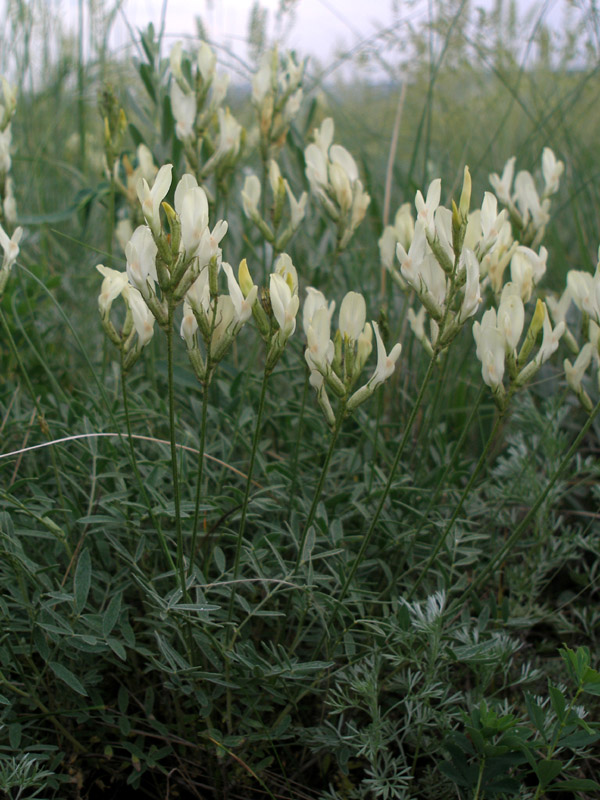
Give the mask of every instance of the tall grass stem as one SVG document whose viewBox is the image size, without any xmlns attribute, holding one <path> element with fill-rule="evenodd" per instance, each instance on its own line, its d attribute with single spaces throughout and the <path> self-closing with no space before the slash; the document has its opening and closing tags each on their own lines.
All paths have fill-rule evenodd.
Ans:
<svg viewBox="0 0 600 800">
<path fill-rule="evenodd" d="M 175 411 L 174 384 L 173 322 L 174 306 L 169 301 L 168 314 L 167 341 L 167 367 L 170 446 L 171 454 L 171 468 L 172 474 L 176 532 L 177 560 L 177 570 L 180 586 L 184 599 L 188 599 L 185 570 L 184 547 L 181 518 L 181 503 L 176 442 Z"/>
</svg>

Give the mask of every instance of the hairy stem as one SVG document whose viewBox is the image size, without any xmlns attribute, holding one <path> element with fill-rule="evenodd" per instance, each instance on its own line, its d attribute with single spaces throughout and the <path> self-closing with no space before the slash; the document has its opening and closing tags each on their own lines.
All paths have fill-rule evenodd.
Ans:
<svg viewBox="0 0 600 800">
<path fill-rule="evenodd" d="M 331 460 L 334 450 L 342 425 L 346 408 L 346 404 L 344 400 L 340 405 L 336 419 L 336 423 L 331 435 L 329 447 L 326 456 L 314 494 L 313 499 L 305 525 L 299 546 L 294 571 L 295 573 L 300 565 L 309 530 L 313 523 L 317 508 L 328 472 Z"/>
<path fill-rule="evenodd" d="M 200 499 L 202 491 L 203 470 L 206 439 L 206 428 L 209 384 L 206 380 L 203 385 L 203 393 L 201 419 L 200 440 L 199 445 L 198 464 L 196 490 L 195 497 L 194 518 L 192 532 L 189 567 L 188 572 L 189 576 L 192 572 L 195 559 L 200 505 Z"/>
<path fill-rule="evenodd" d="M 233 580 L 236 581 L 239 575 L 239 571 L 241 552 L 245 528 L 250 491 L 256 455 L 262 427 L 262 420 L 269 374 L 265 370 L 262 383 L 256 422 L 252 445 L 245 490 L 237 539 L 233 570 Z M 236 591 L 236 584 L 234 583 L 229 606 L 228 621 L 232 620 Z"/>
<path fill-rule="evenodd" d="M 121 383 L 123 404 L 127 431 L 131 462 L 137 482 L 144 499 L 151 521 L 156 532 L 167 563 L 175 575 L 176 569 L 165 537 L 159 522 L 152 511 L 152 505 L 143 482 L 138 466 L 133 441 L 126 381 L 126 374 L 123 367 L 123 355 L 121 361 Z"/>
<path fill-rule="evenodd" d="M 174 386 L 173 363 L 173 322 L 174 306 L 170 301 L 168 311 L 167 343 L 169 423 L 172 475 L 175 512 L 177 558 L 177 570 L 181 590 L 184 598 L 187 599 L 187 592 L 184 559 L 184 547 L 181 520 L 180 495 L 176 440 Z"/>
<path fill-rule="evenodd" d="M 293 499 L 295 495 L 297 484 L 297 473 L 300 447 L 302 438 L 304 417 L 307 396 L 309 383 L 309 372 L 307 367 L 305 373 L 305 378 L 302 397 L 300 412 L 298 420 L 298 428 L 293 457 L 291 466 L 292 480 L 290 488 L 290 492 L 288 510 L 288 520 L 291 514 L 293 505 Z"/>
</svg>

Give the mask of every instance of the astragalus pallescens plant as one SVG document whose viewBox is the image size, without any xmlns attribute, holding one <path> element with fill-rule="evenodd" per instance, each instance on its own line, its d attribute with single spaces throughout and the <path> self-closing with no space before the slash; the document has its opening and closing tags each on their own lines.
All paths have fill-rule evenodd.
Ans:
<svg viewBox="0 0 600 800">
<path fill-rule="evenodd" d="M 525 323 L 525 309 L 519 293 L 519 287 L 511 281 L 504 285 L 498 309 L 492 308 L 485 312 L 480 323 L 476 321 L 473 326 L 473 333 L 477 346 L 477 356 L 482 364 L 482 376 L 484 381 L 492 390 L 496 402 L 501 409 L 505 409 L 513 393 L 531 379 L 558 348 L 559 341 L 565 330 L 565 322 L 559 322 L 553 329 L 545 302 L 538 299 L 536 307 L 521 348 L 519 344 Z M 543 331 L 543 339 L 538 351 L 533 359 L 528 360 L 536 343 L 540 330 Z M 506 391 L 503 381 L 506 365 L 510 382 L 508 391 Z"/>
<path fill-rule="evenodd" d="M 268 164 L 268 183 L 272 196 L 272 203 L 263 217 L 263 208 L 266 204 L 261 204 L 262 187 L 259 178 L 253 174 L 246 177 L 241 195 L 244 213 L 251 220 L 261 233 L 265 241 L 271 245 L 275 254 L 282 252 L 287 246 L 291 239 L 298 230 L 304 218 L 307 200 L 307 193 L 303 191 L 297 199 L 289 186 L 289 181 L 282 176 L 277 162 L 271 158 Z M 289 208 L 286 213 L 286 208 L 289 203 Z M 286 195 L 288 200 L 286 205 Z"/>
<path fill-rule="evenodd" d="M 573 364 L 569 359 L 564 359 L 564 369 L 567 382 L 578 398 L 581 404 L 589 414 L 593 413 L 594 405 L 584 386 L 584 378 L 591 364 L 596 374 L 596 389 L 600 391 L 600 247 L 598 253 L 598 262 L 594 275 L 581 270 L 570 270 L 567 275 L 567 287 L 560 300 L 554 304 L 554 313 L 564 323 L 571 301 L 582 314 L 582 331 L 585 342 L 580 348 L 576 341 L 575 337 L 571 335 L 572 348 L 577 356 Z"/>
<path fill-rule="evenodd" d="M 111 178 L 115 191 L 119 193 L 124 201 L 124 208 L 118 213 L 118 220 L 115 227 L 115 236 L 122 250 L 124 250 L 132 235 L 135 228 L 144 223 L 144 217 L 142 213 L 137 194 L 137 186 L 143 178 L 150 185 L 154 182 L 158 169 L 155 163 L 151 152 L 147 146 L 142 143 L 136 149 L 135 158 L 131 160 L 126 154 L 115 161 Z"/>
<path fill-rule="evenodd" d="M 331 339 L 331 319 L 336 306 L 334 301 L 328 304 L 324 295 L 313 287 L 308 287 L 303 312 L 303 324 L 307 342 L 305 357 L 310 373 L 309 382 L 316 392 L 319 405 L 332 431 L 329 446 L 304 529 L 297 555 L 296 570 L 304 556 L 304 548 L 321 495 L 335 445 L 345 418 L 371 397 L 374 393 L 393 373 L 402 349 L 401 343 L 396 343 L 387 354 L 377 322 L 367 323 L 366 318 L 366 303 L 362 294 L 351 291 L 346 294 L 340 306 L 338 325 L 335 335 Z M 377 365 L 372 375 L 359 389 L 355 388 L 372 350 L 373 330 L 376 338 L 377 354 Z M 328 389 L 338 400 L 336 413 L 332 407 Z"/>
<path fill-rule="evenodd" d="M 198 292 L 192 288 L 198 280 L 203 281 L 209 295 L 211 329 L 205 331 L 210 363 L 219 353 L 211 348 L 213 338 L 222 331 L 218 326 L 218 274 L 221 264 L 220 242 L 227 230 L 227 223 L 221 220 L 210 230 L 208 203 L 205 192 L 190 173 L 182 177 L 174 191 L 174 208 L 164 201 L 172 182 L 172 165 L 165 165 L 158 171 L 151 189 L 146 178 L 141 178 L 136 188 L 146 224 L 136 228 L 125 247 L 127 266 L 125 273 L 101 267 L 104 278 L 99 304 L 104 330 L 121 352 L 123 373 L 134 364 L 143 346 L 151 339 L 155 319 L 166 335 L 167 343 L 170 433 L 177 541 L 177 567 L 181 591 L 186 594 L 183 543 L 180 508 L 180 491 L 176 454 L 173 379 L 173 334 L 175 310 L 191 292 L 194 299 Z M 128 314 L 121 332 L 116 331 L 110 317 L 111 304 L 119 294 L 123 295 L 128 307 Z M 208 381 L 207 367 L 194 352 L 193 333 L 186 339 L 191 345 L 192 363 L 202 381 Z M 197 313 L 203 313 L 204 290 L 202 290 Z M 168 236 L 161 215 L 161 206 L 168 220 Z"/>
<path fill-rule="evenodd" d="M 17 106 L 16 90 L 12 87 L 4 76 L 0 76 L 0 80 L 2 84 L 2 97 L 0 101 L 0 224 L 11 229 L 16 224 L 17 212 L 13 181 L 10 175 L 12 162 L 11 155 L 12 134 L 11 127 L 11 121 Z"/>
<path fill-rule="evenodd" d="M 541 268 L 533 251 L 529 251 L 527 268 L 511 265 L 511 281 L 504 285 L 497 310 L 492 308 L 485 312 L 480 323 L 476 321 L 473 326 L 473 333 L 477 346 L 477 356 L 481 362 L 483 380 L 491 389 L 499 411 L 492 433 L 464 491 L 457 508 L 441 539 L 447 535 L 476 476 L 483 466 L 492 441 L 506 412 L 512 395 L 535 375 L 557 350 L 561 337 L 577 355 L 574 365 L 566 358 L 563 364 L 567 381 L 588 413 L 587 420 L 531 504 L 527 513 L 478 577 L 455 602 L 455 607 L 484 584 L 497 565 L 510 554 L 557 482 L 568 468 L 575 453 L 600 411 L 600 401 L 594 405 L 583 385 L 584 376 L 592 360 L 598 373 L 600 334 L 600 268 L 593 274 L 572 269 L 567 276 L 567 286 L 559 300 L 548 295 L 548 305 L 538 298 L 527 332 L 519 349 L 525 321 L 524 304 L 534 297 L 535 285 L 545 271 L 545 253 Z M 573 334 L 567 329 L 568 311 L 572 301 L 583 314 L 582 327 L 586 342 L 580 350 Z M 546 149 L 544 172 L 548 195 L 556 190 L 562 167 Z M 428 570 L 439 550 L 437 546 L 425 565 Z M 542 338 L 538 351 L 531 357 L 541 331 Z M 508 387 L 503 378 L 508 371 Z"/>
<path fill-rule="evenodd" d="M 409 226 L 403 241 L 411 241 L 407 251 L 401 242 L 401 233 L 389 232 L 383 242 L 382 253 L 394 279 L 405 292 L 408 287 L 414 291 L 423 306 L 418 314 L 410 313 L 409 318 L 413 330 L 430 357 L 429 365 L 410 413 L 390 467 L 387 479 L 357 555 L 350 568 L 337 599 L 341 604 L 370 543 L 391 488 L 399 464 L 440 354 L 449 348 L 469 319 L 477 312 L 481 301 L 480 271 L 477 253 L 485 240 L 487 248 L 493 247 L 495 237 L 492 232 L 498 227 L 495 203 L 487 201 L 485 215 L 472 249 L 465 244 L 471 196 L 471 177 L 466 167 L 459 205 L 452 203 L 452 210 L 440 206 L 441 180 L 435 179 L 430 186 L 425 199 L 419 190 L 414 198 L 417 215 L 413 237 Z M 389 244 L 395 240 L 400 270 L 389 259 Z M 390 359 L 381 347 L 381 370 L 376 371 L 374 378 L 385 373 Z M 425 315 L 429 315 L 431 336 L 426 335 L 424 325 Z M 357 395 L 370 391 L 367 384 Z M 332 615 L 332 622 L 337 612 L 337 608 Z"/>
<path fill-rule="evenodd" d="M 333 143 L 334 131 L 334 123 L 332 118 L 326 118 L 319 129 L 314 129 L 314 143 L 309 144 L 305 150 L 306 175 L 312 192 L 318 199 L 328 215 L 336 224 L 337 229 L 335 257 L 346 248 L 355 230 L 363 220 L 370 202 L 370 196 L 364 190 L 355 160 L 345 147 Z"/>
<path fill-rule="evenodd" d="M 478 460 L 447 523 L 438 538 L 410 591 L 409 597 L 413 596 L 430 570 L 453 528 L 475 483 L 485 466 L 514 394 L 537 374 L 542 366 L 557 349 L 565 328 L 564 321 L 552 328 L 545 303 L 538 299 L 535 310 L 520 349 L 519 345 L 525 324 L 525 310 L 517 285 L 509 281 L 504 287 L 498 309 L 490 308 L 483 315 L 482 320 L 473 322 L 473 334 L 476 344 L 476 355 L 482 365 L 483 382 L 491 388 L 498 411 L 493 426 Z M 540 331 L 544 331 L 542 341 L 534 357 L 530 358 L 537 341 Z M 504 382 L 505 368 L 508 373 L 508 388 Z"/>
<path fill-rule="evenodd" d="M 19 244 L 22 237 L 23 231 L 22 227 L 17 227 L 10 238 L 4 229 L 0 224 L 0 245 L 3 251 L 2 263 L 0 269 L 0 299 L 1 299 L 10 275 L 11 269 L 18 257 L 19 253 Z"/>
<path fill-rule="evenodd" d="M 288 339 L 294 333 L 299 302 L 297 273 L 289 255 L 281 254 L 269 279 L 269 289 L 263 290 L 260 303 L 258 299 L 258 286 L 253 283 L 245 258 L 240 264 L 237 281 L 229 264 L 218 262 L 227 276 L 229 295 L 219 294 L 210 284 L 210 273 L 202 272 L 186 295 L 181 333 L 186 342 L 189 357 L 197 377 L 204 386 L 197 489 L 191 553 L 195 553 L 195 548 L 206 424 L 208 388 L 217 364 L 224 356 L 245 323 L 253 316 L 266 347 L 263 378 L 249 463 L 234 563 L 234 576 L 237 576 L 255 460 L 260 437 L 268 379 L 284 351 Z M 203 360 L 198 347 L 198 334 L 204 339 L 205 356 Z M 235 589 L 230 606 L 232 609 L 235 596 Z"/>
<path fill-rule="evenodd" d="M 441 180 L 436 178 L 430 185 L 425 199 L 419 190 L 415 199 L 417 218 L 407 251 L 399 238 L 396 244 L 396 253 L 400 269 L 386 256 L 386 262 L 395 281 L 405 290 L 407 286 L 415 292 L 422 306 L 416 314 L 409 309 L 409 321 L 415 334 L 433 360 L 454 340 L 467 320 L 477 312 L 481 301 L 480 264 L 477 253 L 485 247 L 489 249 L 494 246 L 500 221 L 495 206 L 487 197 L 484 201 L 486 214 L 482 216 L 479 230 L 473 241 L 466 241 L 471 193 L 471 180 L 468 168 L 465 168 L 463 188 L 459 206 L 453 203 L 453 210 L 440 206 Z M 430 322 L 430 337 L 426 334 L 424 324 L 426 314 Z"/>
<path fill-rule="evenodd" d="M 177 137 L 182 143 L 188 168 L 201 183 L 214 176 L 218 187 L 225 188 L 225 179 L 235 167 L 240 155 L 243 136 L 243 129 L 228 108 L 223 107 L 229 81 L 228 75 L 216 72 L 216 55 L 206 42 L 201 42 L 196 54 L 192 56 L 185 52 L 179 42 L 172 48 L 170 58 L 171 81 L 170 92 L 171 109 L 176 122 L 175 131 Z"/>
<path fill-rule="evenodd" d="M 542 154 L 542 172 L 544 187 L 540 195 L 536 187 L 535 181 L 530 172 L 525 170 L 519 171 L 513 181 L 516 159 L 515 155 L 506 162 L 501 177 L 496 173 L 489 175 L 490 182 L 499 200 L 507 207 L 512 222 L 518 232 L 518 236 L 524 246 L 528 246 L 534 249 L 540 245 L 550 218 L 551 197 L 558 191 L 561 176 L 564 170 L 564 163 L 556 159 L 553 152 L 549 147 L 545 147 Z"/>
<path fill-rule="evenodd" d="M 303 96 L 302 83 L 304 71 L 304 63 L 297 64 L 294 54 L 289 52 L 282 58 L 277 47 L 263 54 L 259 67 L 252 79 L 252 101 L 257 115 L 259 135 L 259 149 L 265 170 L 269 160 L 276 159 L 284 144 L 291 123 L 299 111 Z"/>
<path fill-rule="evenodd" d="M 418 191 L 415 202 L 417 216 L 413 235 L 404 223 L 395 231 L 391 226 L 379 242 L 382 260 L 403 290 L 412 289 L 422 304 L 417 314 L 409 307 L 408 318 L 413 331 L 431 358 L 430 369 L 441 353 L 446 350 L 468 320 L 476 314 L 489 284 L 496 295 L 501 292 L 498 309 L 491 307 L 473 326 L 477 357 L 481 361 L 483 381 L 491 388 L 499 410 L 492 432 L 451 516 L 436 542 L 409 594 L 413 596 L 431 567 L 458 517 L 477 477 L 486 464 L 489 452 L 514 393 L 534 376 L 555 351 L 565 330 L 565 322 L 559 321 L 553 329 L 546 305 L 539 299 L 523 342 L 519 347 L 525 323 L 525 305 L 534 295 L 534 289 L 546 270 L 546 253 L 543 247 L 539 253 L 512 240 L 506 211 L 497 212 L 496 197 L 486 192 L 481 208 L 469 213 L 471 186 L 469 171 L 466 167 L 460 204 L 451 210 L 440 207 L 441 182 L 436 180 L 432 182 L 425 198 Z M 399 271 L 390 260 L 390 250 L 394 240 L 400 265 Z M 502 287 L 504 270 L 510 261 L 512 280 Z M 530 358 L 541 330 L 544 336 L 535 357 Z M 411 242 L 407 250 L 401 242 L 402 236 Z M 429 317 L 430 336 L 425 329 L 425 317 Z M 509 376 L 508 387 L 504 384 L 505 370 Z"/>
</svg>

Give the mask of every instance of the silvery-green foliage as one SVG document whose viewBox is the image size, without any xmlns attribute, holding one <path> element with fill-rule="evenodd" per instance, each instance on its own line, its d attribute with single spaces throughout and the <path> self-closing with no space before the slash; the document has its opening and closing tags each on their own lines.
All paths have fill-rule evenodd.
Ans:
<svg viewBox="0 0 600 800">
<path fill-rule="evenodd" d="M 43 763 L 45 759 L 30 753 L 24 753 L 18 756 L 6 757 L 0 757 L 0 791 L 4 792 L 10 800 L 19 800 L 23 797 L 32 798 L 41 798 L 41 793 L 48 788 L 51 781 L 55 776 L 54 772 L 45 769 Z"/>
</svg>

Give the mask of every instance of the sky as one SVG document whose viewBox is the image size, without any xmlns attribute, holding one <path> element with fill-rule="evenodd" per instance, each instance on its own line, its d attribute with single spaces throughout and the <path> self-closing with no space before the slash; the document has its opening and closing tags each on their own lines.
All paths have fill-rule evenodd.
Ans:
<svg viewBox="0 0 600 800">
<path fill-rule="evenodd" d="M 336 57 L 341 52 L 351 50 L 383 29 L 394 24 L 405 31 L 407 23 L 415 25 L 426 20 L 431 3 L 427 0 L 287 0 L 294 8 L 292 28 L 284 32 L 284 46 L 296 50 L 301 57 L 308 56 L 318 60 L 323 67 L 336 64 Z M 116 48 L 130 46 L 131 38 L 125 19 L 133 29 L 145 27 L 151 19 L 158 27 L 161 17 L 161 11 L 166 1 L 165 42 L 174 41 L 196 34 L 195 16 L 201 17 L 212 43 L 233 51 L 236 57 L 245 61 L 247 57 L 246 44 L 249 14 L 255 0 L 123 0 L 123 14 L 116 22 L 112 43 Z M 546 21 L 558 29 L 567 0 L 517 0 L 517 7 L 521 13 L 532 7 L 543 8 Z M 281 0 L 260 0 L 261 6 L 268 11 L 268 34 L 274 39 L 279 39 L 282 32 L 276 28 L 276 12 Z M 495 0 L 470 0 L 471 7 L 491 7 Z"/>
<path fill-rule="evenodd" d="M 357 35 L 367 35 L 390 19 L 391 0 L 296 0 L 296 24 L 290 38 L 295 47 L 327 57 L 336 45 L 344 41 L 349 42 Z M 167 0 L 166 29 L 168 34 L 177 36 L 193 29 L 193 20 L 196 15 L 200 16 L 205 24 L 212 39 L 216 41 L 228 41 L 232 44 L 244 41 L 247 35 L 249 12 L 255 0 Z M 164 0 L 125 0 L 124 9 L 129 20 L 138 25 L 149 19 L 159 20 Z M 269 13 L 270 31 L 274 32 L 275 13 L 280 0 L 261 0 L 260 5 Z"/>
<path fill-rule="evenodd" d="M 269 43 L 282 40 L 285 48 L 294 49 L 300 58 L 309 57 L 308 76 L 317 64 L 326 70 L 325 77 L 338 75 L 348 81 L 355 68 L 340 54 L 358 51 L 381 31 L 394 25 L 395 50 L 392 44 L 387 50 L 379 48 L 370 68 L 369 76 L 375 80 L 400 77 L 397 66 L 404 54 L 398 45 L 398 36 L 405 34 L 408 24 L 418 26 L 425 23 L 431 6 L 437 6 L 436 0 L 285 0 L 293 8 L 291 25 L 282 29 L 277 27 L 277 10 L 282 0 L 260 0 L 261 7 L 267 11 Z M 164 40 L 166 53 L 177 40 L 191 40 L 189 50 L 194 50 L 198 40 L 195 19 L 198 15 L 204 23 L 210 43 L 216 50 L 221 64 L 235 81 L 237 75 L 247 78 L 248 56 L 247 40 L 249 13 L 256 0 L 83 0 L 85 41 L 89 41 L 89 7 L 91 3 L 106 11 L 121 5 L 111 30 L 110 43 L 112 51 L 125 58 L 134 53 L 132 39 L 151 22 L 159 29 L 163 10 L 166 6 Z M 79 0 L 37 0 L 77 38 Z M 545 8 L 545 17 L 557 30 L 568 0 L 516 0 L 520 12 L 532 7 Z M 463 0 L 473 6 L 490 6 L 497 0 Z M 9 0 L 0 0 L 0 20 L 2 10 Z M 386 63 L 386 69 L 377 66 L 377 59 Z M 0 57 L 0 66 L 4 66 L 5 57 Z"/>
<path fill-rule="evenodd" d="M 322 64 L 327 65 L 335 59 L 336 51 L 350 48 L 390 23 L 392 0 L 297 0 L 292 30 L 284 31 L 286 45 L 302 55 L 316 56 Z M 245 59 L 247 54 L 246 45 L 249 15 L 254 0 L 167 0 L 165 37 L 175 40 L 195 31 L 194 16 L 200 16 L 212 41 L 232 49 L 240 58 Z M 125 0 L 124 14 L 135 29 L 153 19 L 157 25 L 160 19 L 163 0 Z M 276 38 L 278 31 L 276 25 L 276 12 L 280 0 L 261 0 L 261 6 L 268 11 L 268 34 Z M 120 39 L 124 46 L 129 35 L 123 25 L 120 31 L 115 31 L 115 44 Z M 427 12 L 425 7 L 404 13 L 413 17 Z"/>
</svg>

